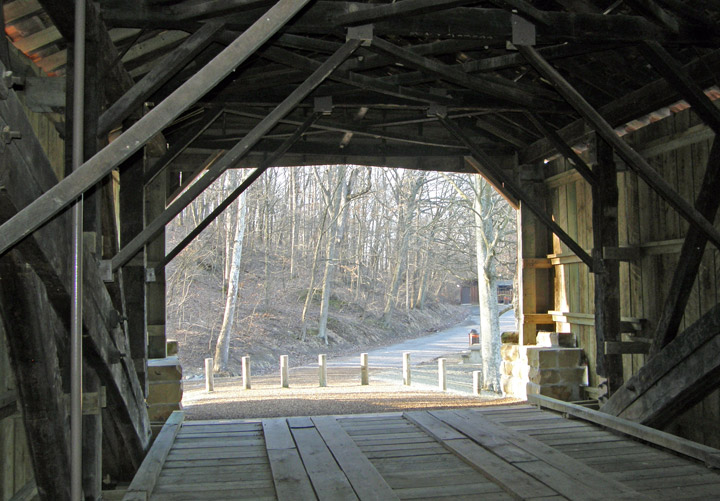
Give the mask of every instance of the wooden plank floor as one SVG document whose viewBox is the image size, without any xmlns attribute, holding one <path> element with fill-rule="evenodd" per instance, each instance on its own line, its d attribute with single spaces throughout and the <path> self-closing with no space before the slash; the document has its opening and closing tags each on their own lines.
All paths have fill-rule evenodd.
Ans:
<svg viewBox="0 0 720 501">
<path fill-rule="evenodd" d="M 276 500 L 415 499 L 492 500 L 515 499 L 551 500 L 626 499 L 711 499 L 720 497 L 720 475 L 697 462 L 633 440 L 585 421 L 564 419 L 560 414 L 528 406 L 505 406 L 473 409 L 411 412 L 403 414 L 224 421 L 184 421 L 167 454 L 150 496 L 150 500 L 221 500 L 260 499 Z"/>
</svg>

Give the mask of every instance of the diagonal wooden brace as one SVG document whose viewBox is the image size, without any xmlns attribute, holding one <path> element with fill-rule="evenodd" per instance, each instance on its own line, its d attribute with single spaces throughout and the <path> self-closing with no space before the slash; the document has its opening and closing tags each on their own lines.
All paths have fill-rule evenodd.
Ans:
<svg viewBox="0 0 720 501">
<path fill-rule="evenodd" d="M 310 0 L 279 0 L 278 2 L 196 74 L 114 141 L 0 227 L 0 255 L 5 252 L 57 214 L 128 158 L 190 106 L 212 89 L 260 47 L 304 7 Z"/>
</svg>

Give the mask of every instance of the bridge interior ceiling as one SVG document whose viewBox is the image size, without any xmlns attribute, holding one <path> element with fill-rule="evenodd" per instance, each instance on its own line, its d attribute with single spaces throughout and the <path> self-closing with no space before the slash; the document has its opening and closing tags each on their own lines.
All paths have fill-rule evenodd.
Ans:
<svg viewBox="0 0 720 501">
<path fill-rule="evenodd" d="M 241 165 L 252 165 L 276 151 L 309 115 L 321 111 L 320 116 L 276 163 L 280 165 L 339 162 L 408 165 L 391 159 L 423 157 L 416 167 L 465 171 L 472 170 L 461 162 L 448 162 L 443 159 L 471 154 L 466 144 L 438 121 L 438 113 L 457 124 L 472 144 L 495 157 L 517 153 L 520 163 L 541 160 L 554 150 L 538 120 L 574 146 L 586 131 L 579 114 L 529 62 L 517 48 L 529 43 L 615 128 L 683 99 L 650 64 L 643 43 L 648 40 L 658 41 L 703 89 L 717 81 L 720 3 L 659 0 L 615 2 L 607 0 L 485 1 L 439 1 L 405 0 L 401 2 L 312 1 L 271 34 L 271 39 L 252 52 L 236 69 L 198 99 L 162 130 L 168 146 L 187 140 L 187 132 L 199 124 L 208 108 L 222 111 L 194 137 L 170 168 L 181 172 L 215 151 L 231 149 L 350 37 L 363 38 L 363 44 L 256 142 Z M 266 13 L 275 2 L 243 0 L 229 2 L 140 0 L 95 2 L 116 55 L 104 57 L 105 74 L 127 73 L 149 109 L 158 104 Z M 65 75 L 67 40 L 73 30 L 58 1 L 5 2 L 7 30 L 14 42 L 51 76 Z M 132 117 L 118 114 L 105 128 L 119 128 Z M 185 60 L 177 62 L 185 50 Z"/>
<path fill-rule="evenodd" d="M 21 407 L 38 491 L 46 499 L 68 499 L 66 376 L 69 302 L 74 291 L 68 264 L 57 257 L 70 255 L 68 206 L 86 192 L 85 233 L 104 237 L 85 240 L 84 358 L 107 395 L 101 429 L 95 438 L 107 473 L 123 481 L 132 477 L 149 445 L 152 418 L 147 414 L 148 359 L 166 359 L 164 266 L 216 216 L 215 211 L 170 253 L 165 252 L 164 226 L 228 168 L 258 167 L 226 200 L 228 204 L 268 167 L 338 163 L 481 173 L 517 207 L 532 239 L 523 251 L 525 284 L 525 318 L 530 330 L 552 322 L 553 269 L 573 265 L 595 276 L 585 280 L 588 311 L 570 312 L 593 329 L 584 348 L 599 360 L 596 371 L 618 395 L 617 415 L 636 398 L 634 381 L 623 387 L 622 356 L 630 351 L 605 352 L 606 346 L 629 349 L 618 336 L 621 328 L 618 261 L 632 261 L 668 247 L 662 231 L 649 241 L 618 242 L 618 228 L 658 219 L 647 210 L 630 221 L 618 208 L 617 186 L 628 168 L 688 223 L 688 237 L 680 252 L 672 288 L 663 310 L 654 268 L 642 275 L 650 306 L 635 323 L 666 315 L 657 327 L 652 353 L 666 353 L 680 325 L 706 242 L 720 249 L 720 232 L 714 226 L 720 145 L 709 153 L 697 205 L 688 200 L 700 176 L 658 172 L 635 149 L 632 137 L 619 137 L 689 107 L 702 127 L 683 138 L 720 132 L 720 112 L 712 102 L 720 93 L 720 0 L 388 0 L 353 2 L 329 0 L 101 0 L 87 3 L 84 162 L 72 175 L 62 176 L 71 152 L 74 15 L 66 0 L 1 0 L 6 36 L 0 42 L 0 322 L 9 348 L 0 345 L 0 361 L 11 359 L 16 387 L 0 394 L 0 417 Z M 569 203 L 565 220 L 552 213 L 549 176 L 559 154 L 564 181 L 585 183 L 572 193 L 586 220 L 584 224 Z M 688 373 L 710 374 L 714 380 L 676 378 L 699 390 L 696 401 L 720 385 L 710 358 L 686 363 Z M 678 415 L 687 404 L 680 396 L 662 408 L 667 417 Z M 720 323 L 720 306 L 696 328 Z M 655 356 L 663 378 L 671 359 Z M 637 197 L 621 207 L 644 208 Z M 640 192 L 634 177 L 626 191 Z M 537 218 L 523 218 L 525 208 Z"/>
</svg>

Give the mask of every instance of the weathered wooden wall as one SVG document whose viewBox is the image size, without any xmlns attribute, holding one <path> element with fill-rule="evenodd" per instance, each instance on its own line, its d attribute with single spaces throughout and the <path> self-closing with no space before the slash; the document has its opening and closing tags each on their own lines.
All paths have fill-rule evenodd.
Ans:
<svg viewBox="0 0 720 501">
<path fill-rule="evenodd" d="M 619 201 L 618 206 L 619 246 L 640 246 L 641 258 L 620 264 L 621 320 L 645 319 L 641 336 L 651 337 L 668 291 L 688 224 L 631 171 L 621 171 L 618 176 Z M 694 204 L 714 136 L 690 110 L 684 110 L 629 134 L 624 138 L 647 158 L 650 163 L 677 192 Z M 569 330 L 575 333 L 588 358 L 591 387 L 599 383 L 595 373 L 596 353 L 593 312 L 593 274 L 554 236 L 553 254 L 549 256 L 555 271 L 555 318 L 559 330 Z M 589 185 L 561 158 L 545 164 L 545 183 L 549 191 L 552 213 L 559 224 L 587 250 L 592 249 L 591 198 Z M 720 393 L 715 392 L 673 424 L 669 430 L 691 439 L 716 447 L 720 446 Z M 720 284 L 720 256 L 715 248 L 708 244 L 680 330 L 688 326 L 718 302 L 717 289 Z M 623 355 L 623 372 L 626 379 L 640 368 L 645 360 L 645 355 Z M 592 158 L 590 149 L 584 156 Z M 618 160 L 619 169 L 624 167 Z"/>
<path fill-rule="evenodd" d="M 26 435 L 21 415 L 15 403 L 0 409 L 0 499 L 4 500 L 9 499 L 23 488 L 31 492 L 34 484 L 33 468 L 27 444 Z M 62 178 L 64 155 L 64 142 L 60 137 L 53 122 L 49 118 L 47 114 L 35 113 L 25 108 L 29 121 L 42 145 L 56 175 Z M 4 330 L 0 321 L 0 396 L 4 401 L 16 396 L 13 370 L 10 364 Z M 21 64 L 16 53 L 17 59 L 13 68 L 23 74 L 39 75 L 39 71 L 34 66 Z M 24 93 L 17 93 L 22 102 Z"/>
</svg>

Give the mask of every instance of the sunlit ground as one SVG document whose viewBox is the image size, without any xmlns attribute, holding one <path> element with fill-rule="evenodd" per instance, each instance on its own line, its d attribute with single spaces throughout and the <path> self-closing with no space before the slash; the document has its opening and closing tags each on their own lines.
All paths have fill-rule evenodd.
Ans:
<svg viewBox="0 0 720 501">
<path fill-rule="evenodd" d="M 389 412 L 399 412 L 407 410 L 452 408 L 507 404 L 520 401 L 512 398 L 481 397 L 448 393 L 404 386 L 376 379 L 371 369 L 369 386 L 360 386 L 359 369 L 328 368 L 328 387 L 318 387 L 318 369 L 300 369 L 290 370 L 290 388 L 280 388 L 279 375 L 252 377 L 252 389 L 242 390 L 242 380 L 238 378 L 216 379 L 214 392 L 207 393 L 203 381 L 184 381 L 183 405 L 187 419 L 230 419 L 293 416 L 354 414 Z"/>
</svg>

